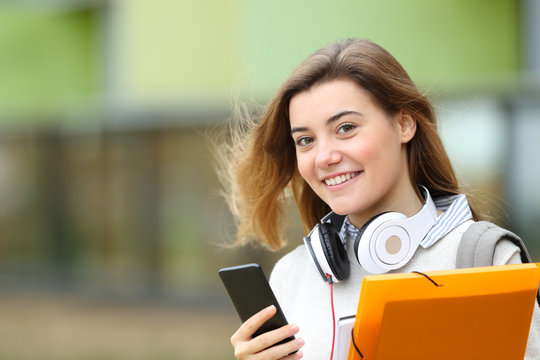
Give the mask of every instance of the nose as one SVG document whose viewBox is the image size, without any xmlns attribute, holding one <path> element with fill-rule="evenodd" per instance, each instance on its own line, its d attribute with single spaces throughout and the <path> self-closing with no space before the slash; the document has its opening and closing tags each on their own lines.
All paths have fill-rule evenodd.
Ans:
<svg viewBox="0 0 540 360">
<path fill-rule="evenodd" d="M 315 161 L 316 165 L 320 168 L 327 168 L 339 163 L 342 159 L 342 155 L 340 151 L 334 146 L 333 146 L 332 142 L 323 141 L 319 141 L 318 146 L 317 153 Z"/>
</svg>

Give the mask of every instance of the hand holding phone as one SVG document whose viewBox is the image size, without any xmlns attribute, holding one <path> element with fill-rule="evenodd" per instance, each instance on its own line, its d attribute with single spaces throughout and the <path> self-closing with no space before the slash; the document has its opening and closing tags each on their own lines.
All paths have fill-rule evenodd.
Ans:
<svg viewBox="0 0 540 360">
<path fill-rule="evenodd" d="M 274 353 L 283 352 L 278 358 L 295 352 L 304 344 L 301 339 L 296 340 L 293 334 L 299 330 L 296 326 L 289 326 L 285 317 L 262 270 L 258 264 L 247 264 L 219 270 L 219 275 L 236 310 L 243 324 L 231 339 L 234 345 L 235 339 L 240 338 L 244 340 L 254 339 L 260 336 L 259 340 L 269 344 L 258 351 L 271 347 Z M 246 334 L 247 328 L 257 328 L 250 334 Z M 277 337 L 283 340 L 271 342 L 270 338 Z M 297 353 L 293 358 L 300 358 L 302 353 Z"/>
</svg>

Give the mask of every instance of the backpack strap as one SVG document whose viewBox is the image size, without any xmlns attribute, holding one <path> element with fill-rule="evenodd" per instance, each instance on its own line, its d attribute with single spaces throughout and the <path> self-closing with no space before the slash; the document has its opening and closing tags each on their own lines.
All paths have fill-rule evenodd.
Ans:
<svg viewBox="0 0 540 360">
<path fill-rule="evenodd" d="M 492 266 L 496 246 L 500 240 L 508 240 L 515 244 L 520 250 L 520 254 L 522 263 L 532 263 L 531 258 L 522 240 L 515 234 L 492 223 L 485 221 L 480 221 L 472 224 L 469 227 L 463 234 L 457 251 L 456 268 L 466 268 L 486 266 Z M 540 289 L 537 295 L 537 301 L 540 307 Z"/>
<path fill-rule="evenodd" d="M 531 258 L 522 240 L 515 234 L 492 223 L 485 221 L 472 223 L 462 236 L 457 253 L 456 268 L 465 268 L 485 266 L 492 266 L 496 246 L 499 241 L 504 240 L 508 240 L 518 246 L 520 250 L 521 261 L 524 263 L 532 263 Z"/>
</svg>

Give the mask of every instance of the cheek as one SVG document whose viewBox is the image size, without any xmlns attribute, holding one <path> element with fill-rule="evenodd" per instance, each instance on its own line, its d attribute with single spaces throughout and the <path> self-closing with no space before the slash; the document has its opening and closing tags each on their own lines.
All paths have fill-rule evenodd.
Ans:
<svg viewBox="0 0 540 360">
<path fill-rule="evenodd" d="M 394 128 L 386 125 L 383 129 L 379 129 L 379 131 L 373 133 L 377 134 L 370 138 L 367 142 L 370 151 L 373 156 L 378 156 L 384 158 L 391 158 L 398 155 L 401 151 L 402 141 L 401 143 L 400 135 Z"/>
<path fill-rule="evenodd" d="M 362 144 L 356 147 L 354 156 L 365 166 L 376 170 L 376 174 L 384 176 L 386 174 L 396 168 L 401 158 L 400 156 L 401 148 L 400 144 L 396 144 L 393 142 L 385 141 L 385 139 L 372 139 L 369 141 L 362 142 Z"/>
<path fill-rule="evenodd" d="M 297 168 L 302 178 L 309 183 L 310 181 L 310 177 L 312 176 L 313 172 L 312 168 L 313 168 L 312 164 L 310 164 L 310 160 L 306 154 L 301 154 L 297 153 L 296 156 Z"/>
<path fill-rule="evenodd" d="M 354 149 L 351 155 L 359 161 L 362 162 L 366 162 L 366 164 L 371 161 L 376 160 L 380 157 L 380 146 L 377 145 L 375 141 L 370 140 L 366 141 L 360 141 Z"/>
</svg>

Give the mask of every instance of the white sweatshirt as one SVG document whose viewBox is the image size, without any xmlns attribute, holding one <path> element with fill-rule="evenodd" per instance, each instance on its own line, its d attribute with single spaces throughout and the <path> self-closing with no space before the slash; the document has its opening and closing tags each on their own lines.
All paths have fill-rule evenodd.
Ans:
<svg viewBox="0 0 540 360">
<path fill-rule="evenodd" d="M 276 263 L 270 278 L 270 283 L 283 310 L 289 323 L 299 325 L 300 331 L 297 337 L 301 337 L 306 341 L 302 351 L 305 359 L 329 359 L 331 350 L 332 336 L 332 320 L 330 290 L 329 285 L 322 280 L 311 258 L 307 253 L 303 244 L 286 255 Z M 462 235 L 473 222 L 470 220 L 458 226 L 428 248 L 419 247 L 411 261 L 402 268 L 394 272 L 404 273 L 414 271 L 425 271 L 455 269 L 457 249 Z M 362 279 L 367 273 L 361 268 L 353 254 L 352 244 L 350 240 L 346 246 L 351 266 L 351 272 L 349 278 L 334 285 L 334 305 L 337 319 L 356 314 Z M 494 265 L 513 264 L 521 263 L 519 248 L 509 241 L 504 240 L 499 243 L 496 249 L 494 257 Z M 529 336 L 529 340 L 525 360 L 540 359 L 540 311 L 536 305 Z"/>
</svg>

